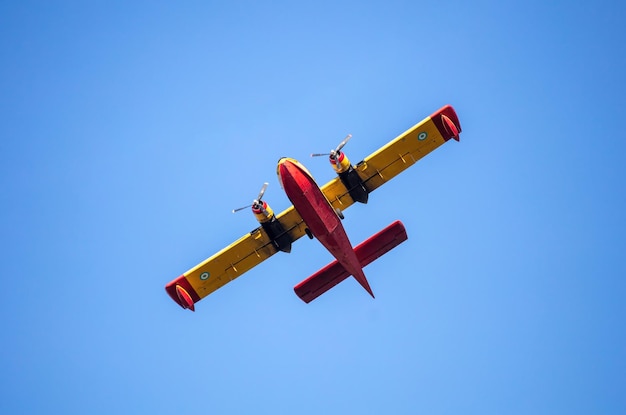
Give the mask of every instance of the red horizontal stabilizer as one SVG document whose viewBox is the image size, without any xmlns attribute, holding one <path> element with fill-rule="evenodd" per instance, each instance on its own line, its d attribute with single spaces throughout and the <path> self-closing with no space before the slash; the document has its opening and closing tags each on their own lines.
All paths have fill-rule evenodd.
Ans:
<svg viewBox="0 0 626 415">
<path fill-rule="evenodd" d="M 398 245 L 407 239 L 407 234 L 403 224 L 399 221 L 395 221 L 383 230 L 372 236 L 354 248 L 354 250 L 362 267 L 366 266 Z M 294 287 L 294 291 L 301 299 L 307 303 L 318 297 L 351 275 L 335 260 L 306 279 Z"/>
</svg>

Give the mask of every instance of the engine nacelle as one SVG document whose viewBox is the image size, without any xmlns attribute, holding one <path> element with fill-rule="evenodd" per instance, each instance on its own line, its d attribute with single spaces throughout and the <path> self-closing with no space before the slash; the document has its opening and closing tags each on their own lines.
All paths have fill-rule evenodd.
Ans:
<svg viewBox="0 0 626 415">
<path fill-rule="evenodd" d="M 336 172 L 352 198 L 356 202 L 367 203 L 368 199 L 368 192 L 362 180 L 355 169 L 354 169 L 345 153 L 339 151 L 339 154 L 334 157 L 330 156 L 330 162 Z"/>
<path fill-rule="evenodd" d="M 258 222 L 262 224 L 271 220 L 274 218 L 274 213 L 270 206 L 265 201 L 261 201 L 261 203 L 257 204 L 253 204 L 252 211 L 254 215 Z"/>
<path fill-rule="evenodd" d="M 343 152 L 339 152 L 339 154 L 334 157 L 331 155 L 329 159 L 331 165 L 335 171 L 335 172 L 339 174 L 347 171 L 351 168 L 351 164 L 347 156 Z"/>
</svg>

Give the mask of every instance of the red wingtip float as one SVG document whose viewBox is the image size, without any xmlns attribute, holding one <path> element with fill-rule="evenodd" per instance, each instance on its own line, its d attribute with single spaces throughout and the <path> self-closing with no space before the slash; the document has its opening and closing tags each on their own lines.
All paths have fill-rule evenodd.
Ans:
<svg viewBox="0 0 626 415">
<path fill-rule="evenodd" d="M 460 140 L 459 136 L 461 131 L 460 123 L 456 113 L 450 105 L 446 105 L 431 115 L 430 117 L 434 122 L 445 141 L 447 141 L 452 138 L 458 141 Z"/>
<path fill-rule="evenodd" d="M 337 147 L 328 153 L 311 155 L 328 155 L 332 166 L 337 175 L 323 186 L 319 187 L 306 168 L 296 160 L 284 157 L 276 164 L 279 182 L 293 205 L 277 215 L 262 198 L 268 185 L 264 184 L 259 194 L 250 207 L 260 226 L 166 285 L 166 291 L 175 302 L 185 309 L 195 310 L 195 303 L 251 269 L 279 251 L 290 253 L 292 243 L 305 235 L 312 239 L 316 238 L 336 259 L 294 287 L 295 293 L 304 301 L 308 303 L 352 275 L 361 286 L 374 298 L 373 292 L 363 270 L 365 266 L 394 248 L 407 239 L 407 233 L 402 223 L 397 221 L 353 248 L 342 224 L 343 211 L 355 203 L 367 203 L 369 194 L 415 163 L 421 158 L 451 139 L 458 141 L 461 130 L 460 122 L 453 107 L 446 105 L 355 165 L 351 163 L 342 150 L 352 135 L 347 136 Z"/>
<path fill-rule="evenodd" d="M 201 299 L 195 291 L 184 275 L 167 284 L 165 288 L 170 297 L 183 308 L 195 311 L 194 303 Z"/>
<path fill-rule="evenodd" d="M 186 308 L 187 308 L 193 311 L 195 311 L 193 299 L 192 301 L 191 297 L 185 289 L 178 285 L 176 287 L 176 291 L 178 298 L 185 309 Z"/>
</svg>

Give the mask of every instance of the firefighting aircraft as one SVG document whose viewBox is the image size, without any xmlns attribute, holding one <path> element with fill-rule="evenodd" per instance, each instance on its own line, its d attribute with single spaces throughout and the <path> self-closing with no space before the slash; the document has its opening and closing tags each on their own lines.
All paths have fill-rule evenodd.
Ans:
<svg viewBox="0 0 626 415">
<path fill-rule="evenodd" d="M 352 275 L 365 290 L 374 298 L 373 292 L 363 272 L 363 268 L 407 239 L 406 230 L 401 222 L 397 221 L 353 248 L 341 222 L 344 210 L 356 202 L 367 203 L 369 194 L 429 153 L 452 138 L 458 141 L 461 127 L 453 107 L 446 105 L 355 165 L 351 164 L 342 149 L 352 136 L 348 135 L 330 154 L 312 154 L 312 156 L 328 155 L 337 176 L 320 188 L 305 167 L 293 158 L 282 158 L 278 161 L 277 173 L 280 184 L 293 205 L 277 215 L 263 199 L 268 183 L 264 184 L 258 196 L 250 205 L 232 212 L 250 207 L 260 226 L 166 285 L 166 291 L 175 302 L 185 309 L 195 310 L 194 304 L 278 252 L 291 252 L 291 244 L 306 234 L 310 239 L 317 238 L 328 251 L 334 256 L 335 260 L 294 287 L 295 293 L 304 301 L 308 303 Z"/>
</svg>

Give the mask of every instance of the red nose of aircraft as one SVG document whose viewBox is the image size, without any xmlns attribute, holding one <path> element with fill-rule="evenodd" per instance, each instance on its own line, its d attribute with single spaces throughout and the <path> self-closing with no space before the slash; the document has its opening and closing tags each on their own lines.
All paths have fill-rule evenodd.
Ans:
<svg viewBox="0 0 626 415">
<path fill-rule="evenodd" d="M 292 175 L 293 170 L 298 168 L 297 166 L 298 162 L 293 159 L 287 157 L 283 157 L 278 161 L 277 168 L 277 173 L 279 182 L 282 188 L 285 189 L 285 184 L 284 179 Z"/>
</svg>

